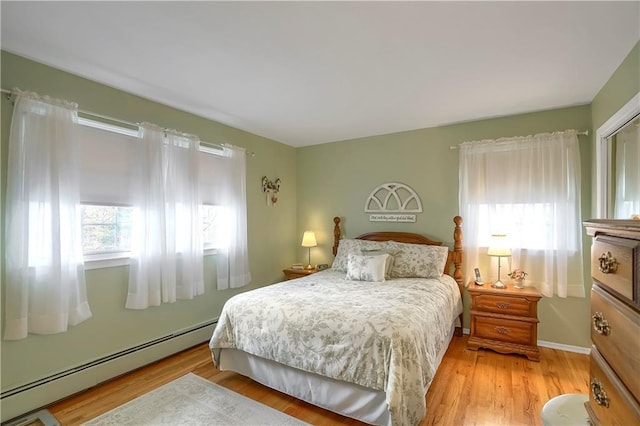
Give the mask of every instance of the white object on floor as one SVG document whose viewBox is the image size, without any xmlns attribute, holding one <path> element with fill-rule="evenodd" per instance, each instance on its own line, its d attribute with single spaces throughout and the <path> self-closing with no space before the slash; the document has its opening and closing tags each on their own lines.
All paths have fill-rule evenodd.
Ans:
<svg viewBox="0 0 640 426">
<path fill-rule="evenodd" d="M 584 403 L 588 401 L 589 396 L 584 394 L 562 394 L 551 399 L 543 406 L 541 415 L 543 426 L 586 426 L 590 425 L 589 418 Z"/>
</svg>

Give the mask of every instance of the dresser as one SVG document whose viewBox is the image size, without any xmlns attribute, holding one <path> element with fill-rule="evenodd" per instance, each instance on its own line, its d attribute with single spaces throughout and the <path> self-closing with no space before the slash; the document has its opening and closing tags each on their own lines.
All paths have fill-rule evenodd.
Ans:
<svg viewBox="0 0 640 426">
<path fill-rule="evenodd" d="M 539 321 L 537 315 L 537 304 L 541 297 L 540 293 L 534 288 L 530 287 L 519 289 L 508 285 L 506 289 L 493 288 L 489 283 L 479 286 L 472 282 L 466 287 L 471 297 L 470 324 L 470 335 L 468 341 L 467 348 L 473 350 L 480 348 L 488 348 L 501 353 L 515 353 L 527 356 L 530 360 L 539 361 L 539 350 L 537 346 L 537 328 Z"/>
<path fill-rule="evenodd" d="M 584 222 L 587 235 L 592 236 L 591 255 L 591 273 L 593 282 L 591 294 L 591 336 L 592 344 L 590 370 L 590 400 L 585 404 L 592 424 L 599 425 L 640 425 L 640 221 L 622 220 L 598 220 L 594 219 Z"/>
</svg>

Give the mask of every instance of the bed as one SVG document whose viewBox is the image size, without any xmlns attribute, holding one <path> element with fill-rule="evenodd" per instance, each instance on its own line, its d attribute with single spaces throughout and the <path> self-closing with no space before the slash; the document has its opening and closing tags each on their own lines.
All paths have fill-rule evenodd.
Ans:
<svg viewBox="0 0 640 426">
<path fill-rule="evenodd" d="M 426 414 L 425 395 L 452 337 L 462 334 L 462 218 L 455 216 L 454 251 L 419 234 L 400 232 L 376 232 L 364 234 L 354 239 L 341 239 L 340 218 L 334 218 L 334 261 L 332 268 L 301 278 L 271 285 L 236 295 L 226 302 L 210 342 L 214 363 L 222 370 L 235 371 L 267 386 L 329 410 L 370 424 L 397 425 L 418 424 Z"/>
</svg>

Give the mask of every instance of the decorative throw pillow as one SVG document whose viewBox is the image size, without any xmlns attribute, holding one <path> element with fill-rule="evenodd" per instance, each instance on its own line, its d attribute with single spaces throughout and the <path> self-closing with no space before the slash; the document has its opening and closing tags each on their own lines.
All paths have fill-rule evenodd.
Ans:
<svg viewBox="0 0 640 426">
<path fill-rule="evenodd" d="M 373 256 L 352 254 L 349 254 L 348 259 L 348 264 L 346 278 L 348 280 L 381 282 L 385 280 L 385 269 L 386 261 L 389 255 L 385 253 L 385 254 Z"/>
<path fill-rule="evenodd" d="M 384 249 L 384 243 L 380 242 L 356 239 L 349 239 L 345 238 L 340 240 L 339 243 L 338 250 L 332 265 L 332 269 L 344 272 L 347 272 L 348 254 L 361 254 L 363 250 L 369 250 Z"/>
<path fill-rule="evenodd" d="M 418 244 L 401 243 L 393 241 L 389 241 L 385 243 L 388 249 L 396 251 L 393 267 L 391 273 L 391 277 L 396 278 L 409 278 L 413 277 L 434 278 L 442 277 L 448 254 L 448 247 Z"/>
<path fill-rule="evenodd" d="M 395 256 L 398 253 L 394 250 L 388 249 L 377 249 L 375 250 L 362 250 L 361 253 L 363 255 L 375 256 L 377 255 L 388 254 L 385 267 L 385 279 L 391 279 L 391 272 L 394 266 Z"/>
</svg>

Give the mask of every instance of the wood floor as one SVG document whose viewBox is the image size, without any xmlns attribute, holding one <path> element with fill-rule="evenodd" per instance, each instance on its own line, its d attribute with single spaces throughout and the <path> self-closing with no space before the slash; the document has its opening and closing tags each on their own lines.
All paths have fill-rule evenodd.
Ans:
<svg viewBox="0 0 640 426">
<path fill-rule="evenodd" d="M 588 393 L 589 356 L 540 347 L 541 360 L 538 364 L 518 355 L 503 355 L 487 350 L 473 351 L 465 350 L 467 337 L 454 337 L 427 395 L 427 414 L 420 425 L 541 425 L 540 411 L 545 402 L 556 395 L 567 393 Z M 214 367 L 207 344 L 203 344 L 95 387 L 77 395 L 51 405 L 48 409 L 63 425 L 76 425 L 88 420 L 189 372 L 193 373 L 303 421 L 316 425 L 359 425 L 363 423 L 340 416 L 265 387 L 236 373 L 222 372 Z"/>
</svg>

